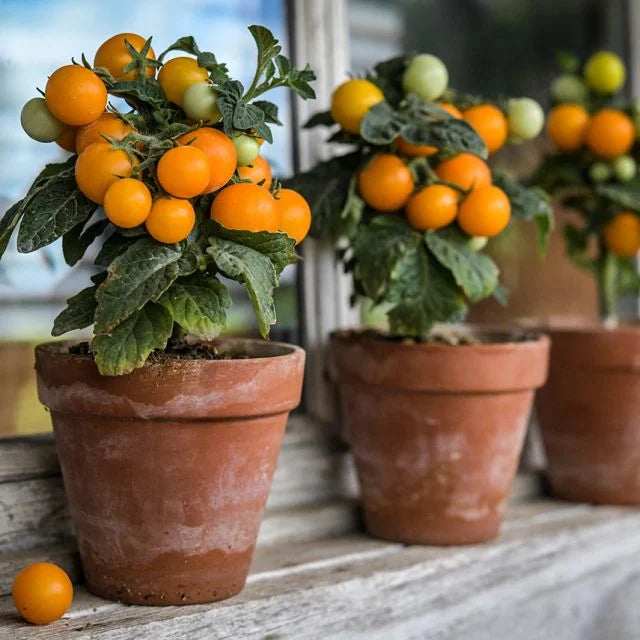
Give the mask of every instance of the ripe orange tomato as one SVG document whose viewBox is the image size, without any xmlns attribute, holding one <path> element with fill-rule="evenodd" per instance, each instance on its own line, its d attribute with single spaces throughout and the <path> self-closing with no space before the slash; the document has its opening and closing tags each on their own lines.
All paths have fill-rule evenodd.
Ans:
<svg viewBox="0 0 640 640">
<path fill-rule="evenodd" d="M 260 155 L 249 165 L 237 167 L 237 172 L 240 178 L 244 180 L 249 180 L 255 184 L 263 183 L 260 185 L 269 191 L 272 183 L 272 173 L 269 164 L 263 156 Z"/>
<path fill-rule="evenodd" d="M 170 244 L 179 242 L 187 238 L 195 225 L 196 218 L 194 208 L 188 200 L 169 197 L 162 197 L 155 200 L 152 206 L 151 211 L 145 222 L 146 229 L 152 237 L 159 242 Z"/>
<path fill-rule="evenodd" d="M 190 85 L 197 83 L 206 82 L 209 77 L 208 71 L 204 68 L 199 66 L 196 59 L 185 56 L 181 56 L 170 60 L 163 65 L 158 74 L 158 80 L 168 100 L 176 104 L 181 107 L 183 94 Z"/>
<path fill-rule="evenodd" d="M 189 145 L 203 151 L 209 161 L 210 175 L 210 181 L 204 193 L 210 193 L 219 189 L 228 183 L 235 171 L 237 162 L 237 155 L 235 147 L 229 137 L 221 131 L 210 127 L 202 127 L 178 138 L 178 143 L 182 145 Z"/>
<path fill-rule="evenodd" d="M 589 122 L 589 114 L 581 105 L 566 103 L 554 107 L 549 114 L 547 121 L 547 134 L 556 147 L 565 152 L 571 152 L 576 151 L 583 146 Z"/>
<path fill-rule="evenodd" d="M 353 134 L 359 134 L 361 121 L 371 108 L 384 100 L 384 94 L 374 83 L 364 79 L 352 79 L 341 84 L 333 92 L 330 109 L 333 119 L 346 131 Z"/>
<path fill-rule="evenodd" d="M 103 208 L 108 219 L 115 225 L 122 228 L 133 228 L 143 223 L 149 215 L 152 205 L 152 196 L 146 185 L 139 180 L 130 178 L 116 180 L 107 190 L 104 197 Z"/>
<path fill-rule="evenodd" d="M 85 125 L 94 121 L 104 112 L 107 102 L 107 92 L 104 84 L 94 72 L 79 65 L 67 65 L 58 69 L 49 77 L 45 90 L 45 100 L 47 105 L 56 118 L 68 125 L 77 126 Z"/>
<path fill-rule="evenodd" d="M 491 184 L 492 179 L 490 170 L 488 166 L 482 159 L 475 155 L 470 153 L 461 153 L 453 157 L 440 163 L 435 170 L 436 175 L 444 182 L 456 185 L 465 190 L 473 189 Z"/>
<path fill-rule="evenodd" d="M 163 154 L 157 165 L 157 177 L 160 184 L 167 193 L 180 198 L 191 198 L 204 193 L 210 181 L 210 168 L 209 161 L 205 153 L 196 147 L 190 145 L 174 147 Z"/>
<path fill-rule="evenodd" d="M 279 191 L 275 200 L 279 219 L 278 226 L 278 230 L 284 232 L 291 237 L 293 237 L 298 245 L 306 236 L 310 228 L 311 222 L 311 211 L 306 199 L 294 190 L 284 188 Z"/>
<path fill-rule="evenodd" d="M 105 67 L 117 81 L 126 81 L 135 80 L 138 76 L 138 71 L 137 69 L 124 73 L 124 68 L 131 63 L 133 59 L 125 44 L 125 40 L 129 42 L 136 51 L 140 52 L 145 44 L 146 39 L 134 33 L 122 33 L 113 36 L 101 44 L 96 53 L 94 59 L 94 67 Z M 155 66 L 145 66 L 145 72 L 148 77 L 154 77 L 155 73 Z M 147 59 L 155 60 L 155 54 L 151 46 L 146 55 Z"/>
<path fill-rule="evenodd" d="M 133 166 L 126 151 L 113 149 L 108 142 L 90 144 L 77 158 L 75 168 L 75 176 L 78 187 L 85 196 L 98 204 L 102 204 L 107 190 L 118 178 L 129 177 L 132 171 Z"/>
<path fill-rule="evenodd" d="M 490 104 L 483 104 L 471 107 L 463 112 L 463 117 L 476 131 L 483 140 L 490 154 L 500 149 L 504 144 L 507 138 L 508 132 L 508 124 L 507 119 L 501 110 Z"/>
<path fill-rule="evenodd" d="M 412 192 L 414 187 L 414 180 L 410 170 L 402 160 L 393 154 L 378 154 L 365 166 L 358 176 L 358 185 L 361 196 L 369 206 L 380 211 L 394 211 L 404 206 Z"/>
<path fill-rule="evenodd" d="M 460 205 L 458 213 L 458 223 L 465 233 L 471 236 L 493 237 L 505 229 L 509 221 L 511 213 L 511 207 L 509 199 L 501 189 L 492 185 L 488 185 L 473 190 L 465 198 Z"/>
<path fill-rule="evenodd" d="M 133 128 L 115 114 L 109 112 L 105 112 L 95 121 L 78 129 L 76 140 L 76 150 L 79 154 L 90 145 L 96 142 L 106 142 L 105 138 L 101 137 L 104 135 L 121 140 L 129 134 L 133 132 Z"/>
<path fill-rule="evenodd" d="M 458 206 L 461 194 L 453 188 L 443 185 L 434 184 L 425 187 L 409 198 L 405 211 L 408 222 L 414 228 L 420 231 L 425 231 L 431 229 L 437 229 L 448 225 L 455 220 L 458 210 Z"/>
<path fill-rule="evenodd" d="M 56 139 L 56 144 L 57 144 L 64 149 L 72 153 L 77 153 L 76 144 L 76 139 L 78 128 L 76 127 L 67 127 L 65 131 L 60 138 Z"/>
<path fill-rule="evenodd" d="M 606 159 L 613 159 L 628 152 L 634 143 L 635 133 L 633 122 L 629 116 L 619 110 L 611 108 L 605 108 L 592 115 L 586 130 L 586 146 L 595 154 Z"/>
<path fill-rule="evenodd" d="M 12 588 L 12 599 L 19 614 L 28 621 L 34 624 L 43 625 L 48 624 L 58 619 L 65 614 L 71 604 L 73 597 L 73 586 L 67 574 L 61 568 L 54 564 L 45 562 L 31 564 L 18 573 L 14 580 Z"/>
<path fill-rule="evenodd" d="M 217 194 L 211 206 L 211 218 L 227 228 L 252 231 L 267 231 L 274 232 L 278 230 L 279 218 L 278 210 L 275 199 L 266 189 L 251 183 L 236 183 L 226 187 Z"/>
<path fill-rule="evenodd" d="M 640 218 L 636 215 L 630 212 L 623 211 L 616 214 L 605 226 L 603 230 L 603 236 L 606 247 L 620 257 L 632 257 L 636 255 L 640 249 Z"/>
</svg>

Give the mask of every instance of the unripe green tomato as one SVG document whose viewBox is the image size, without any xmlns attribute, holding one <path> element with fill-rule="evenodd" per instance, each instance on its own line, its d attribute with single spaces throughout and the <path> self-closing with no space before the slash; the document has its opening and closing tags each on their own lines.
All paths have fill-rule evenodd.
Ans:
<svg viewBox="0 0 640 640">
<path fill-rule="evenodd" d="M 402 77 L 402 85 L 405 92 L 410 92 L 415 94 L 426 100 L 435 100 L 441 96 L 447 88 L 448 84 L 448 72 L 446 67 L 442 61 L 435 56 L 428 54 L 418 54 L 411 60 Z"/>
<path fill-rule="evenodd" d="M 517 139 L 529 140 L 535 138 L 541 131 L 544 125 L 545 118 L 543 109 L 534 99 L 526 98 L 509 99 L 508 108 L 509 133 Z"/>
<path fill-rule="evenodd" d="M 22 127 L 26 134 L 34 140 L 47 143 L 52 142 L 60 138 L 67 128 L 65 124 L 56 119 L 47 106 L 44 98 L 36 97 L 28 101 L 22 108 L 20 119 Z"/>
<path fill-rule="evenodd" d="M 589 169 L 589 175 L 590 179 L 594 182 L 604 182 L 610 179 L 612 175 L 611 167 L 605 163 L 601 162 L 595 162 Z"/>
<path fill-rule="evenodd" d="M 559 76 L 552 82 L 551 89 L 551 95 L 556 102 L 563 103 L 583 103 L 587 97 L 587 89 L 583 80 L 578 75 L 567 73 Z"/>
<path fill-rule="evenodd" d="M 258 157 L 260 150 L 260 145 L 256 138 L 237 131 L 232 140 L 237 153 L 237 166 L 245 166 L 250 164 Z"/>
<path fill-rule="evenodd" d="M 190 120 L 214 123 L 220 120 L 221 115 L 216 102 L 218 98 L 218 93 L 208 82 L 201 82 L 190 85 L 185 91 L 182 98 L 182 106 L 184 111 Z"/>
<path fill-rule="evenodd" d="M 627 182 L 631 180 L 636 176 L 637 170 L 637 166 L 635 161 L 631 156 L 624 155 L 615 159 L 613 163 L 613 171 L 618 181 L 623 182 Z"/>
<path fill-rule="evenodd" d="M 485 248 L 488 242 L 488 237 L 484 236 L 474 236 L 469 241 L 469 247 L 474 251 L 478 252 Z"/>
</svg>

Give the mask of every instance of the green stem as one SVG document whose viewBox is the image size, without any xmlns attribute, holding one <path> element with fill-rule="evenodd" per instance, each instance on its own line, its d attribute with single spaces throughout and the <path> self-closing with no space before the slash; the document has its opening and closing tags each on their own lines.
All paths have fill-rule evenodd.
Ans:
<svg viewBox="0 0 640 640">
<path fill-rule="evenodd" d="M 600 311 L 600 315 L 605 324 L 617 324 L 619 299 L 617 283 L 618 283 L 618 263 L 616 257 L 613 253 L 606 251 L 603 258 L 600 263 L 598 271 L 598 287 Z"/>
</svg>

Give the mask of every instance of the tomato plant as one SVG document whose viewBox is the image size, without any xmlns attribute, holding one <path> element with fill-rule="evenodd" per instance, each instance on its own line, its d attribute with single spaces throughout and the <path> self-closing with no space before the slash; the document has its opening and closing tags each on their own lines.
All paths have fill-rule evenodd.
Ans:
<svg viewBox="0 0 640 640">
<path fill-rule="evenodd" d="M 542 252 L 554 222 L 547 194 L 529 188 L 506 175 L 491 170 L 488 154 L 508 144 L 534 138 L 543 128 L 544 114 L 539 104 L 527 98 L 490 100 L 460 92 L 448 86 L 448 73 L 442 61 L 427 53 L 384 60 L 363 75 L 339 86 L 334 93 L 330 111 L 314 115 L 304 127 L 334 126 L 330 141 L 347 145 L 347 151 L 287 180 L 284 185 L 301 193 L 311 206 L 311 235 L 334 240 L 337 256 L 353 279 L 354 300 L 362 297 L 385 312 L 391 334 L 414 340 L 430 339 L 434 324 L 461 321 L 469 305 L 492 295 L 504 302 L 504 288 L 499 284 L 497 267 L 483 251 L 489 237 L 500 235 L 513 216 L 536 221 Z"/>
<path fill-rule="evenodd" d="M 38 141 L 55 141 L 73 154 L 66 161 L 46 166 L 20 201 L 11 206 L 0 221 L 0 258 L 16 229 L 19 252 L 35 251 L 60 239 L 66 263 L 75 265 L 95 240 L 102 239 L 91 284 L 67 301 L 67 307 L 54 319 L 54 336 L 92 326 L 94 336 L 89 348 L 101 375 L 123 375 L 144 364 L 150 354 L 187 335 L 204 340 L 213 339 L 223 330 L 230 299 L 224 280 L 233 280 L 245 287 L 257 317 L 259 331 L 265 339 L 275 321 L 274 291 L 284 268 L 298 259 L 293 247 L 305 237 L 311 220 L 303 197 L 280 188 L 259 148 L 272 142 L 272 125 L 280 125 L 277 106 L 263 97 L 274 88 L 286 87 L 306 99 L 316 97 L 309 83 L 316 78 L 310 67 L 296 68 L 282 54 L 280 42 L 266 28 L 256 25 L 248 27 L 257 47 L 257 65 L 249 87 L 231 77 L 226 66 L 213 52 L 201 50 L 192 36 L 181 37 L 156 56 L 149 39 L 129 32 L 116 35 L 99 45 L 92 66 L 82 54 L 82 62 L 60 67 L 48 79 L 44 99 L 35 98 L 24 106 L 21 120 L 26 133 Z M 108 96 L 119 98 L 127 107 L 117 110 Z"/>
<path fill-rule="evenodd" d="M 580 221 L 565 223 L 564 236 L 567 253 L 577 266 L 594 277 L 598 286 L 601 315 L 610 324 L 617 323 L 620 310 L 620 299 L 626 295 L 640 295 L 640 277 L 635 263 L 640 247 L 640 180 L 637 169 L 640 158 L 638 142 L 638 104 L 621 96 L 626 74 L 624 63 L 616 54 L 601 51 L 593 54 L 582 66 L 577 58 L 569 58 L 560 70 L 560 75 L 552 82 L 550 96 L 552 105 L 547 122 L 547 134 L 554 148 L 542 160 L 528 182 L 546 189 L 563 208 L 577 211 Z M 582 78 L 578 73 L 582 68 Z"/>
</svg>

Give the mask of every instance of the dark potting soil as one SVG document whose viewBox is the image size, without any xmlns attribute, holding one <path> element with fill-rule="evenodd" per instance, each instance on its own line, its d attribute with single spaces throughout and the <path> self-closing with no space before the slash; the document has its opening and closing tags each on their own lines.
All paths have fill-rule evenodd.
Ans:
<svg viewBox="0 0 640 640">
<path fill-rule="evenodd" d="M 170 340 L 165 350 L 156 350 L 152 351 L 147 360 L 147 364 L 160 364 L 176 360 L 213 360 L 246 359 L 251 357 L 245 354 L 220 353 L 215 344 L 207 343 L 190 343 L 182 340 L 178 341 Z M 82 342 L 68 347 L 70 354 L 93 356 L 89 342 Z"/>
</svg>

